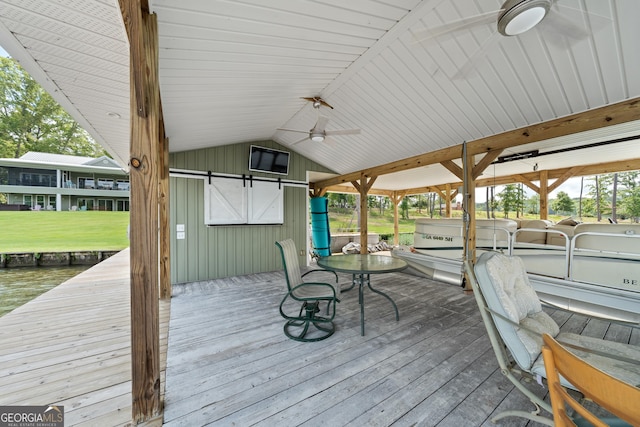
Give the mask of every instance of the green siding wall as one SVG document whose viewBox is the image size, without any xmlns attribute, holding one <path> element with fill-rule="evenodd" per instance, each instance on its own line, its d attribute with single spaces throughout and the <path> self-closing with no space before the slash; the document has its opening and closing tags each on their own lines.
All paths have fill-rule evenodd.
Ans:
<svg viewBox="0 0 640 427">
<path fill-rule="evenodd" d="M 307 236 L 308 194 L 306 188 L 284 186 L 284 225 L 204 226 L 204 182 L 200 179 L 170 177 L 171 277 L 171 283 L 179 283 L 201 281 L 210 279 L 282 269 L 281 259 L 274 242 L 286 238 L 293 238 L 299 250 L 308 249 Z M 243 174 L 273 178 L 281 177 L 285 180 L 306 181 L 306 171 L 332 172 L 326 168 L 272 141 L 261 141 L 170 154 L 170 168 L 219 173 Z M 288 176 L 252 172 L 248 170 L 249 149 L 252 144 L 291 152 Z M 185 240 L 176 240 L 176 224 L 185 224 Z M 304 263 L 306 258 L 301 256 L 300 262 Z"/>
</svg>

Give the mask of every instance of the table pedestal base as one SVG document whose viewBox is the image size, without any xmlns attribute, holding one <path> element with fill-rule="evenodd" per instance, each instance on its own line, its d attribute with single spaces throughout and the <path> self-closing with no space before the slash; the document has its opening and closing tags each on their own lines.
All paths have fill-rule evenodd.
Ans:
<svg viewBox="0 0 640 427">
<path fill-rule="evenodd" d="M 392 305 L 394 309 L 396 317 L 396 321 L 399 321 L 399 313 L 396 305 L 392 298 L 385 293 L 381 291 L 375 289 L 371 286 L 370 279 L 370 274 L 354 274 L 354 281 L 358 282 L 359 290 L 359 298 L 361 321 L 361 335 L 364 336 L 365 334 L 364 301 L 364 288 L 365 284 L 372 291 L 386 298 Z"/>
</svg>

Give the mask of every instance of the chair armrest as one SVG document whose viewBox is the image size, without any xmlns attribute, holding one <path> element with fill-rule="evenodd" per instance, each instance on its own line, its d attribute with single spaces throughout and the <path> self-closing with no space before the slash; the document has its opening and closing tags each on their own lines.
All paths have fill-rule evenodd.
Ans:
<svg viewBox="0 0 640 427">
<path fill-rule="evenodd" d="M 329 272 L 334 274 L 335 276 L 336 283 L 338 283 L 338 277 L 336 272 L 331 270 L 319 268 L 320 269 L 316 269 L 310 270 L 301 275 L 302 278 L 308 274 L 315 272 Z"/>
<path fill-rule="evenodd" d="M 293 298 L 301 300 L 335 300 L 339 302 L 336 292 L 336 288 L 332 285 L 327 283 L 321 282 L 304 282 L 292 288 L 288 293 L 289 296 L 290 294 Z M 312 286 L 329 287 L 331 295 L 320 296 L 311 294 L 306 296 L 296 296 L 295 293 L 296 290 L 301 290 L 306 287 L 310 287 Z"/>
</svg>

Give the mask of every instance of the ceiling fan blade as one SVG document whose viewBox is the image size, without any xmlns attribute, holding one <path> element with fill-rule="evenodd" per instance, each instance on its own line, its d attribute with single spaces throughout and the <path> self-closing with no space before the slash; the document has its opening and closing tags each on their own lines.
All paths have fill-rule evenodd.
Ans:
<svg viewBox="0 0 640 427">
<path fill-rule="evenodd" d="M 309 137 L 308 136 L 306 137 L 294 142 L 291 144 L 289 145 L 293 145 L 292 146 L 308 140 L 309 140 Z"/>
<path fill-rule="evenodd" d="M 600 30 L 613 21 L 605 17 L 570 7 L 561 5 L 556 3 L 542 22 L 538 26 L 543 33 L 550 35 L 545 39 L 562 48 L 569 48 L 571 44 L 581 40 L 587 39 L 590 35 Z"/>
<path fill-rule="evenodd" d="M 361 130 L 359 129 L 344 129 L 340 130 L 337 130 L 325 131 L 325 135 L 327 136 L 340 135 L 349 135 L 360 134 Z"/>
<path fill-rule="evenodd" d="M 496 10 L 451 22 L 437 27 L 416 31 L 413 36 L 415 43 L 425 42 L 446 35 L 452 35 L 457 31 L 465 29 L 469 29 L 479 25 L 495 23 L 501 10 Z"/>
<path fill-rule="evenodd" d="M 320 115 L 316 124 L 312 130 L 312 131 L 319 132 L 324 132 L 324 130 L 329 120 L 330 119 L 326 116 Z"/>
<path fill-rule="evenodd" d="M 310 131 L 305 131 L 296 129 L 282 128 L 277 128 L 277 130 L 282 131 L 294 132 L 299 133 L 303 133 L 308 134 L 309 132 Z"/>
<path fill-rule="evenodd" d="M 332 148 L 336 148 L 336 143 L 335 139 L 328 137 L 329 138 L 325 138 L 325 141 L 324 139 L 323 144 L 325 144 Z"/>
<path fill-rule="evenodd" d="M 454 80 L 464 79 L 470 76 L 475 69 L 486 59 L 489 52 L 498 42 L 500 40 L 501 36 L 496 29 L 481 45 L 466 61 L 451 78 Z"/>
</svg>

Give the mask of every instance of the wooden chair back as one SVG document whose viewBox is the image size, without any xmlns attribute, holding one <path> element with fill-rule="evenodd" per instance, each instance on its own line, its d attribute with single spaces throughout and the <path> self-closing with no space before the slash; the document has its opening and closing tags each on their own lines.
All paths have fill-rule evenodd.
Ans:
<svg viewBox="0 0 640 427">
<path fill-rule="evenodd" d="M 640 426 L 640 389 L 607 374 L 584 361 L 569 351 L 548 334 L 543 334 L 544 345 L 542 349 L 555 425 L 559 427 L 576 425 L 576 420 L 567 413 L 567 407 L 572 408 L 579 417 L 598 427 L 603 427 L 611 425 L 625 425 L 618 421 L 623 420 L 634 426 Z M 600 418 L 595 415 L 580 402 L 570 395 L 560 383 L 560 375 L 577 388 L 584 396 L 620 419 L 616 420 Z"/>
</svg>

